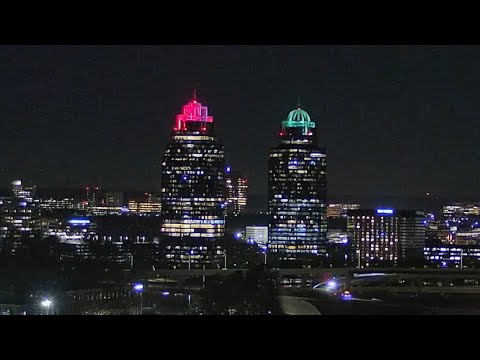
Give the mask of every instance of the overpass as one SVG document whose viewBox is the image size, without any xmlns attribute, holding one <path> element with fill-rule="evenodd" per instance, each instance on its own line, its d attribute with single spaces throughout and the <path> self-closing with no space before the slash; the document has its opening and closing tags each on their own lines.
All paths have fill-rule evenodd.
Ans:
<svg viewBox="0 0 480 360">
<path fill-rule="evenodd" d="M 271 271 L 277 272 L 279 276 L 298 275 L 317 276 L 321 275 L 342 276 L 347 276 L 355 274 L 381 273 L 392 274 L 410 274 L 414 275 L 419 274 L 430 274 L 434 275 L 439 274 L 445 275 L 449 274 L 457 276 L 460 275 L 476 275 L 480 276 L 480 269 L 457 269 L 435 268 L 344 268 L 311 268 L 309 269 L 267 269 Z M 211 276 L 218 275 L 225 276 L 240 271 L 245 273 L 249 269 L 178 269 L 174 270 L 170 269 L 160 269 L 158 270 L 140 270 L 126 271 L 125 274 L 134 278 L 154 278 L 159 277 L 176 278 L 180 278 L 202 276 Z"/>
</svg>

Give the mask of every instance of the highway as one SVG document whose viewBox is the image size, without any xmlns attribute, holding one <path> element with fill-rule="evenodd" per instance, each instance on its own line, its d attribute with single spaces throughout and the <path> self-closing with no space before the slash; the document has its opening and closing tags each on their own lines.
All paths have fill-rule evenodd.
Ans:
<svg viewBox="0 0 480 360">
<path fill-rule="evenodd" d="M 280 306 L 281 304 L 282 312 L 286 315 L 321 315 L 317 308 L 310 303 L 304 298 L 291 296 L 279 296 Z"/>
</svg>

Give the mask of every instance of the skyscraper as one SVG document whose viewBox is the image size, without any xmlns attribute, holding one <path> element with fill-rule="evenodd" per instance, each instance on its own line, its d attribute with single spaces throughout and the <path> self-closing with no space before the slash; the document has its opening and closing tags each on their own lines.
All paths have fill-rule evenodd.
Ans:
<svg viewBox="0 0 480 360">
<path fill-rule="evenodd" d="M 270 219 L 269 230 L 269 251 L 278 255 L 279 260 L 305 260 L 314 258 L 319 255 L 324 255 L 327 229 L 326 216 L 326 196 L 327 192 L 326 173 L 326 151 L 318 146 L 315 122 L 311 121 L 309 114 L 299 107 L 290 112 L 286 120 L 282 122 L 281 130 L 278 136 L 278 144 L 270 150 L 269 163 L 268 192 L 268 202 Z"/>
<path fill-rule="evenodd" d="M 162 191 L 162 223 L 161 232 L 165 235 L 167 244 L 167 260 L 177 265 L 182 263 L 191 266 L 210 262 L 214 256 L 219 254 L 215 240 L 218 240 L 224 236 L 225 222 L 225 183 L 224 178 L 225 166 L 223 145 L 217 141 L 214 128 L 213 117 L 208 115 L 208 108 L 200 103 L 195 98 L 183 107 L 182 113 L 177 116 L 171 140 L 165 150 L 162 162 L 162 173 L 161 177 Z"/>
<path fill-rule="evenodd" d="M 248 185 L 247 180 L 244 176 L 241 171 L 232 171 L 230 167 L 227 167 L 225 175 L 226 189 L 226 216 L 237 216 L 244 213 L 246 209 L 247 199 L 247 193 Z"/>
<path fill-rule="evenodd" d="M 352 243 L 355 256 L 355 265 L 360 267 L 377 266 L 416 265 L 421 264 L 423 260 L 423 251 L 425 243 L 425 226 L 424 224 L 425 216 L 422 211 L 385 209 L 359 209 L 357 210 L 349 210 L 347 224 L 348 235 Z"/>
<path fill-rule="evenodd" d="M 12 182 L 12 197 L 0 198 L 0 251 L 13 255 L 22 247 L 26 244 L 22 243 L 27 240 L 40 237 L 40 210 L 38 200 L 34 200 L 35 186 L 28 187 L 23 185 L 20 179 Z"/>
</svg>

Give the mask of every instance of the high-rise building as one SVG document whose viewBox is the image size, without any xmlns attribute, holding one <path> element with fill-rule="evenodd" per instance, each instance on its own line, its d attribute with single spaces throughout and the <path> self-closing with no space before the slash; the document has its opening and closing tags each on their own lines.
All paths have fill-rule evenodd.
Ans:
<svg viewBox="0 0 480 360">
<path fill-rule="evenodd" d="M 208 115 L 208 108 L 200 103 L 195 98 L 184 106 L 181 114 L 177 115 L 172 137 L 165 150 L 162 162 L 161 184 L 162 188 L 162 221 L 161 232 L 166 237 L 168 261 L 176 265 L 182 264 L 190 266 L 195 266 L 210 262 L 212 258 L 221 254 L 217 247 L 216 241 L 224 236 L 225 222 L 225 181 L 224 177 L 225 167 L 223 145 L 218 142 L 214 128 L 213 117 Z"/>
<path fill-rule="evenodd" d="M 247 193 L 248 187 L 247 180 L 240 171 L 232 171 L 230 167 L 227 165 L 225 174 L 226 192 L 226 216 L 237 216 L 242 214 L 245 212 L 247 203 Z"/>
<path fill-rule="evenodd" d="M 18 248 L 22 247 L 23 241 L 37 237 L 41 237 L 40 211 L 38 201 L 34 200 L 35 187 L 31 187 L 23 186 L 21 180 L 16 180 L 12 182 L 12 197 L 7 197 L 0 199 L 0 250 L 14 256 Z"/>
<path fill-rule="evenodd" d="M 325 247 L 327 227 L 326 216 L 326 196 L 327 192 L 326 169 L 326 151 L 318 146 L 315 122 L 311 121 L 309 114 L 304 110 L 297 108 L 289 113 L 286 120 L 282 122 L 282 127 L 278 137 L 278 144 L 270 150 L 269 163 L 268 194 L 270 222 L 269 227 L 269 251 L 278 254 L 280 260 L 291 260 L 310 259 L 320 255 L 325 255 Z"/>
<path fill-rule="evenodd" d="M 355 265 L 363 267 L 376 266 L 416 265 L 423 261 L 423 250 L 425 243 L 425 216 L 423 211 L 406 210 L 382 209 L 367 209 L 349 210 L 348 214 L 347 227 L 349 238 L 352 244 L 356 262 Z"/>
</svg>

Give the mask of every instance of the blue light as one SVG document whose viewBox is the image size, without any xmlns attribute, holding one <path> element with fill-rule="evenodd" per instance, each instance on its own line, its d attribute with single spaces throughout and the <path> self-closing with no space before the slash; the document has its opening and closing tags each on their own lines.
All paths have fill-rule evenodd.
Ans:
<svg viewBox="0 0 480 360">
<path fill-rule="evenodd" d="M 86 219 L 72 219 L 68 221 L 68 222 L 73 225 L 85 225 L 90 224 L 90 220 Z"/>
<path fill-rule="evenodd" d="M 376 210 L 377 214 L 393 214 L 393 209 L 378 209 Z"/>
<path fill-rule="evenodd" d="M 327 288 L 332 290 L 337 288 L 337 283 L 335 281 L 331 280 L 332 281 L 328 281 L 326 285 Z"/>
<path fill-rule="evenodd" d="M 226 172 L 230 172 L 231 171 L 231 167 L 229 165 L 228 167 L 227 165 Z"/>
<path fill-rule="evenodd" d="M 237 232 L 236 234 L 235 232 L 235 237 L 236 239 L 240 239 L 242 237 L 242 233 L 241 232 Z"/>
<path fill-rule="evenodd" d="M 165 291 L 160 293 L 164 296 L 168 296 L 170 294 L 169 291 Z"/>
<path fill-rule="evenodd" d="M 20 202 L 19 205 L 23 207 L 27 206 L 27 203 L 25 202 Z"/>
<path fill-rule="evenodd" d="M 133 287 L 135 291 L 139 292 L 143 291 L 144 287 L 143 284 L 135 284 Z"/>
<path fill-rule="evenodd" d="M 182 178 L 183 180 L 187 180 L 187 176 L 184 175 Z"/>
</svg>

